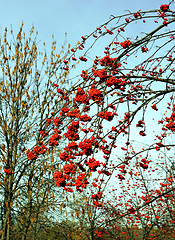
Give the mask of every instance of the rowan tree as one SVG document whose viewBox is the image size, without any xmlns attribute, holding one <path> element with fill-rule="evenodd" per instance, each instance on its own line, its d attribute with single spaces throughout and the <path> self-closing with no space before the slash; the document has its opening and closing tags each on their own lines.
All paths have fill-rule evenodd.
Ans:
<svg viewBox="0 0 175 240">
<path fill-rule="evenodd" d="M 161 227 L 166 222 L 165 237 L 169 230 L 173 231 L 173 226 L 175 222 L 174 207 L 174 143 L 173 138 L 175 129 L 174 76 L 174 59 L 175 47 L 174 43 L 175 35 L 174 27 L 175 17 L 172 1 L 168 4 L 163 4 L 156 10 L 129 12 L 119 16 L 113 16 L 105 23 L 98 27 L 90 34 L 82 37 L 76 46 L 71 49 L 72 53 L 63 61 L 65 73 L 71 72 L 75 64 L 80 62 L 83 69 L 70 88 L 65 89 L 60 85 L 54 84 L 52 90 L 63 104 L 55 116 L 50 116 L 49 123 L 54 124 L 55 132 L 51 138 L 43 137 L 53 149 L 57 143 L 55 137 L 66 140 L 64 150 L 60 152 L 58 160 L 59 166 L 53 177 L 56 181 L 55 185 L 67 192 L 82 192 L 90 186 L 94 189 L 89 198 L 97 209 L 103 209 L 104 201 L 109 206 L 108 192 L 112 190 L 114 197 L 114 204 L 112 208 L 117 210 L 112 212 L 110 217 L 103 220 L 100 227 L 112 223 L 112 227 L 117 227 L 115 220 L 122 221 L 122 226 L 144 227 L 145 231 L 142 235 L 142 239 L 163 239 Z M 96 56 L 92 63 L 92 57 L 89 52 L 91 48 L 95 48 L 100 40 L 109 43 L 105 46 L 103 56 Z M 123 239 L 131 238 L 130 233 L 123 231 Z M 109 183 L 116 185 L 109 191 Z M 134 233 L 138 239 L 140 233 Z M 154 234 L 150 231 L 154 227 Z M 117 217 L 113 212 L 118 212 Z M 28 153 L 33 154 L 32 150 Z"/>
</svg>

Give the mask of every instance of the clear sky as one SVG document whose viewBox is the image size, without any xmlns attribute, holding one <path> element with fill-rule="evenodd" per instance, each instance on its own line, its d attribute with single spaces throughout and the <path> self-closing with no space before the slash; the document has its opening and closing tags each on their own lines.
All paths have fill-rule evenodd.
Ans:
<svg viewBox="0 0 175 240">
<path fill-rule="evenodd" d="M 111 14 L 116 15 L 122 14 L 125 10 L 136 11 L 140 9 L 145 10 L 153 9 L 158 8 L 162 4 L 169 3 L 169 0 L 97 0 L 8 0 L 4 1 L 1 1 L 0 28 L 0 34 L 4 33 L 4 28 L 8 27 L 12 24 L 14 30 L 18 30 L 20 25 L 23 20 L 24 24 L 24 28 L 27 33 L 34 24 L 36 30 L 39 32 L 39 39 L 43 42 L 50 42 L 52 34 L 55 36 L 55 40 L 61 45 L 64 40 L 65 32 L 69 33 L 68 34 L 68 41 L 72 46 L 79 40 L 82 35 L 88 34 L 101 24 L 108 20 Z"/>
<path fill-rule="evenodd" d="M 135 12 L 141 9 L 142 10 L 158 9 L 161 4 L 168 4 L 170 0 L 6 0 L 1 2 L 0 27 L 0 37 L 4 32 L 4 28 L 6 27 L 10 28 L 10 24 L 17 33 L 22 22 L 24 22 L 24 29 L 26 33 L 30 30 L 33 25 L 34 25 L 39 34 L 38 39 L 42 42 L 51 42 L 53 33 L 58 44 L 63 45 L 66 31 L 68 35 L 68 41 L 73 47 L 81 37 L 83 35 L 89 34 L 95 29 L 109 19 L 110 15 L 114 15 L 114 16 L 123 14 L 126 10 L 130 10 L 131 12 Z M 139 31 L 143 31 L 143 29 L 139 29 Z"/>
<path fill-rule="evenodd" d="M 12 26 L 15 32 L 17 32 L 22 22 L 24 22 L 24 29 L 27 35 L 33 25 L 34 25 L 39 34 L 38 39 L 39 41 L 48 43 L 52 42 L 52 35 L 54 35 L 58 45 L 63 45 L 66 31 L 68 35 L 67 41 L 73 46 L 80 40 L 82 35 L 90 34 L 94 29 L 104 23 L 109 19 L 110 15 L 115 15 L 113 16 L 124 14 L 126 10 L 130 10 L 131 12 L 135 12 L 139 10 L 145 10 L 158 9 L 161 4 L 168 4 L 170 0 L 6 0 L 1 2 L 0 27 L 0 37 L 4 32 L 4 28 Z M 139 32 L 144 30 L 138 28 Z"/>
<path fill-rule="evenodd" d="M 170 0 L 2 0 L 0 6 L 1 10 L 0 17 L 0 38 L 4 32 L 4 28 L 12 26 L 14 31 L 17 32 L 22 22 L 24 22 L 24 29 L 27 35 L 33 25 L 39 34 L 38 39 L 42 42 L 50 43 L 52 40 L 51 36 L 54 35 L 58 44 L 63 45 L 65 34 L 66 31 L 68 35 L 67 41 L 73 46 L 75 45 L 82 35 L 90 34 L 94 29 L 107 21 L 111 15 L 120 15 L 126 12 L 124 10 L 130 10 L 131 12 L 135 12 L 139 10 L 147 10 L 159 8 L 161 4 L 168 4 Z"/>
</svg>

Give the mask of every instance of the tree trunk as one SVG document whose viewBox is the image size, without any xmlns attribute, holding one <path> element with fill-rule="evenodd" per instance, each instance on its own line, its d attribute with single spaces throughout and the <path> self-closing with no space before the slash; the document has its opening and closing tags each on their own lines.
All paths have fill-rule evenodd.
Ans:
<svg viewBox="0 0 175 240">
<path fill-rule="evenodd" d="M 2 230 L 1 240 L 10 240 L 11 232 L 11 217 L 12 201 L 12 195 L 13 197 L 12 190 L 12 176 L 6 176 L 8 177 L 4 180 L 8 182 L 7 183 L 5 188 L 5 192 L 4 209 L 4 219 L 3 223 Z"/>
</svg>

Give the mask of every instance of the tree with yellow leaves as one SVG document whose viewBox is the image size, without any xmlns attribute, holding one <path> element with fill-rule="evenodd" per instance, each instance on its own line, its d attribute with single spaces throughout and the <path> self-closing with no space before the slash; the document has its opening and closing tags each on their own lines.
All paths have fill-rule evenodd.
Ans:
<svg viewBox="0 0 175 240">
<path fill-rule="evenodd" d="M 50 208 L 54 208 L 55 203 L 53 189 L 55 185 L 51 177 L 55 169 L 55 152 L 45 146 L 43 141 L 43 137 L 50 134 L 48 129 L 45 133 L 45 126 L 49 126 L 47 120 L 50 115 L 53 116 L 62 103 L 55 100 L 55 94 L 50 91 L 50 87 L 55 83 L 64 86 L 66 82 L 67 73 L 62 70 L 63 60 L 56 52 L 56 42 L 53 38 L 50 55 L 46 52 L 44 47 L 43 53 L 38 50 L 37 35 L 33 26 L 28 38 L 24 33 L 22 24 L 16 36 L 11 29 L 10 33 L 5 28 L 4 36 L 1 40 L 0 45 L 0 69 L 1 73 L 0 84 L 0 165 L 1 169 L 0 182 L 0 190 L 1 194 L 0 203 L 1 207 L 0 212 L 0 216 L 1 220 L 0 227 L 1 240 L 8 240 L 13 238 L 13 234 L 16 229 L 22 234 L 22 239 L 25 240 L 32 221 L 38 222 L 42 211 L 49 211 Z M 37 153 L 41 154 L 40 158 L 35 157 Z M 34 149 L 32 154 L 28 149 Z M 66 41 L 65 43 L 62 48 L 66 47 Z"/>
</svg>

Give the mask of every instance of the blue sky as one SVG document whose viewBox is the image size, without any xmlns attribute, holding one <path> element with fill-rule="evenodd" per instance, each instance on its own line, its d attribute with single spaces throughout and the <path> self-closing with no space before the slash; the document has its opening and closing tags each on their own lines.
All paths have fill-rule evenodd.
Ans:
<svg viewBox="0 0 175 240">
<path fill-rule="evenodd" d="M 71 44 L 71 48 L 80 40 L 82 35 L 90 34 L 95 29 L 109 19 L 110 15 L 120 15 L 126 12 L 124 10 L 130 10 L 131 12 L 135 12 L 141 9 L 142 10 L 158 9 L 161 4 L 168 4 L 170 0 L 124 0 L 126 1 L 118 0 L 48 0 L 11 0 L 7 0 L 1 2 L 0 27 L 0 37 L 4 32 L 4 28 L 8 26 L 9 30 L 11 24 L 15 32 L 17 32 L 22 22 L 24 22 L 24 29 L 27 35 L 33 25 L 34 25 L 39 34 L 38 38 L 41 42 L 52 43 L 52 34 L 54 35 L 58 45 L 62 46 L 65 36 L 66 31 L 68 36 L 67 42 Z M 143 31 L 143 29 L 137 29 L 139 25 L 135 25 L 132 31 Z M 97 48 L 95 48 L 91 50 L 96 52 Z M 99 43 L 98 48 L 100 48 Z"/>
<path fill-rule="evenodd" d="M 7 0 L 1 2 L 0 27 L 0 34 L 4 33 L 4 28 L 8 27 L 12 24 L 14 30 L 18 30 L 20 25 L 23 20 L 24 24 L 24 28 L 26 32 L 30 30 L 31 26 L 34 25 L 36 30 L 39 32 L 39 39 L 43 42 L 52 42 L 51 38 L 52 34 L 55 36 L 55 40 L 61 45 L 64 40 L 65 32 L 69 33 L 68 34 L 68 42 L 72 45 L 78 41 L 82 35 L 88 34 L 101 24 L 108 20 L 111 14 L 116 15 L 122 14 L 125 10 L 136 11 L 140 9 L 145 10 L 158 8 L 162 4 L 168 3 L 168 0 L 127 0 L 123 1 L 115 0 L 48 0 Z"/>
<path fill-rule="evenodd" d="M 94 29 L 108 20 L 111 14 L 115 16 L 122 14 L 127 10 L 134 12 L 140 10 L 147 10 L 159 8 L 161 4 L 168 4 L 170 0 L 6 0 L 1 2 L 0 27 L 0 38 L 4 32 L 4 28 L 12 26 L 15 32 L 17 32 L 22 22 L 24 22 L 24 29 L 27 35 L 33 25 L 39 34 L 38 38 L 41 42 L 52 43 L 52 35 L 54 35 L 58 45 L 63 45 L 66 31 L 68 35 L 67 41 L 73 46 L 75 45 L 82 35 L 90 34 Z M 137 137 L 138 142 L 142 137 Z M 150 133 L 152 129 L 148 129 Z"/>
</svg>

